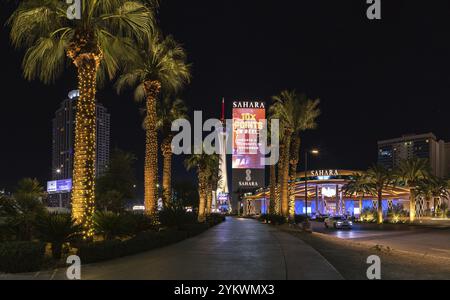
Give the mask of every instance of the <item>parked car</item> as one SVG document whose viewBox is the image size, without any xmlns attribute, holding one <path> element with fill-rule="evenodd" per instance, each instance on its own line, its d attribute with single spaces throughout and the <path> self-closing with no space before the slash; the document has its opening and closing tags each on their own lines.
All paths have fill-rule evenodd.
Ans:
<svg viewBox="0 0 450 300">
<path fill-rule="evenodd" d="M 353 222 L 344 217 L 340 216 L 336 216 L 338 217 L 332 217 L 325 219 L 325 221 L 324 223 L 326 228 L 345 229 L 352 229 L 353 225 Z"/>
</svg>

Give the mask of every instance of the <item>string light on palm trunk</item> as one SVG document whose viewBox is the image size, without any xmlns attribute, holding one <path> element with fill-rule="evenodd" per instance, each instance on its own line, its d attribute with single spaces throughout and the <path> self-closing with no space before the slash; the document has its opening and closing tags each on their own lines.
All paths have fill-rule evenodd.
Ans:
<svg viewBox="0 0 450 300">
<path fill-rule="evenodd" d="M 95 174 L 96 152 L 96 103 L 95 99 L 96 91 L 96 77 L 102 56 L 101 54 L 87 53 L 79 55 L 74 62 L 78 69 L 78 76 L 80 95 L 76 105 L 75 145 L 72 204 L 73 208 L 73 216 L 77 223 L 81 224 L 83 228 L 83 237 L 86 239 L 92 238 L 94 234 L 93 227 L 93 218 L 95 211 Z"/>
</svg>

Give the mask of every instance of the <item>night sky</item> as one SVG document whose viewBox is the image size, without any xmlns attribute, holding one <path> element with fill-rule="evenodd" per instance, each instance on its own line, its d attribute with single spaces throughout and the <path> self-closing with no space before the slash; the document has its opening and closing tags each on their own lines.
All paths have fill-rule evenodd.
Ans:
<svg viewBox="0 0 450 300">
<path fill-rule="evenodd" d="M 366 0 L 327 1 L 323 0 L 294 1 L 290 0 L 198 0 L 192 1 L 164 0 L 160 12 L 160 23 L 164 32 L 172 35 L 185 46 L 193 67 L 193 82 L 181 95 L 192 109 L 203 110 L 207 117 L 220 117 L 220 99 L 225 96 L 227 101 L 260 99 L 270 102 L 270 97 L 284 89 L 295 89 L 313 98 L 320 98 L 322 112 L 318 129 L 304 134 L 303 147 L 320 147 L 322 155 L 310 162 L 313 168 L 365 169 L 377 160 L 377 140 L 396 137 L 403 134 L 433 132 L 441 139 L 450 140 L 450 130 L 448 122 L 450 93 L 450 1 L 408 1 L 382 0 L 382 21 L 369 21 L 366 17 Z M 44 182 L 49 179 L 51 171 L 51 121 L 59 104 L 76 85 L 74 68 L 69 66 L 64 76 L 53 85 L 47 86 L 39 82 L 28 82 L 22 79 L 21 68 L 22 51 L 15 51 L 9 44 L 7 27 L 0 27 L 0 44 L 2 54 L 0 128 L 0 188 L 11 189 L 21 177 L 36 177 Z M 112 113 L 112 146 L 134 152 L 138 157 L 137 167 L 138 177 L 142 179 L 144 146 L 144 138 L 138 106 L 132 100 L 131 93 L 118 97 L 110 85 L 98 92 L 98 98 Z M 0 3 L 0 21 L 3 25 L 11 12 L 13 4 Z M 188 179 L 180 157 L 175 162 L 175 179 Z"/>
</svg>

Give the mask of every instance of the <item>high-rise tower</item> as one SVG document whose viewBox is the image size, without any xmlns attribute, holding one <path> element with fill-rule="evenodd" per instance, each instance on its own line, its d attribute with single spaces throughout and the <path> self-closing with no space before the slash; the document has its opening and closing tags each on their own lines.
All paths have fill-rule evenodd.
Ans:
<svg viewBox="0 0 450 300">
<path fill-rule="evenodd" d="M 227 159 L 227 144 L 228 132 L 226 127 L 225 112 L 225 101 L 226 100 L 222 99 L 222 108 L 221 121 L 224 129 L 219 132 L 219 140 L 221 152 L 220 151 L 219 171 L 219 175 L 220 180 L 215 195 L 213 203 L 213 208 L 217 211 L 225 212 L 229 212 L 230 206 L 230 196 L 228 182 Z"/>
</svg>

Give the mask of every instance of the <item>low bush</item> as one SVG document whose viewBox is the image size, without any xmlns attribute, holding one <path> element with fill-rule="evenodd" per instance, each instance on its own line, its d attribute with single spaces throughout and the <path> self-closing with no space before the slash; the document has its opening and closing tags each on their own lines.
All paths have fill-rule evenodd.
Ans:
<svg viewBox="0 0 450 300">
<path fill-rule="evenodd" d="M 283 216 L 274 214 L 265 214 L 260 217 L 260 221 L 273 225 L 282 225 L 286 223 L 286 219 Z"/>
<path fill-rule="evenodd" d="M 220 214 L 211 214 L 206 217 L 206 222 L 210 228 L 217 225 L 225 221 L 226 221 L 226 217 L 224 215 Z"/>
<path fill-rule="evenodd" d="M 179 229 L 186 224 L 194 224 L 197 222 L 197 218 L 195 214 L 187 212 L 184 207 L 179 206 L 175 205 L 170 206 L 163 209 L 165 210 L 160 211 L 158 215 L 158 219 L 162 226 Z"/>
<path fill-rule="evenodd" d="M 208 226 L 204 224 L 190 224 L 185 226 L 184 230 L 167 229 L 160 232 L 151 231 L 143 232 L 128 240 L 123 241 L 119 240 L 110 240 L 81 244 L 78 249 L 77 254 L 80 258 L 83 264 L 87 264 L 109 260 L 126 256 L 132 255 L 162 247 L 179 242 L 185 239 L 198 234 L 208 229 Z"/>
<path fill-rule="evenodd" d="M 301 224 L 308 220 L 310 218 L 305 215 L 295 215 L 295 223 L 297 224 Z"/>
<path fill-rule="evenodd" d="M 196 224 L 187 224 L 183 226 L 182 230 L 184 231 L 191 237 L 198 235 L 208 230 L 209 226 L 208 224 L 204 223 L 198 223 Z"/>
<path fill-rule="evenodd" d="M 12 273 L 31 272 L 38 271 L 42 266 L 45 260 L 45 250 L 46 244 L 39 242 L 6 242 L 4 243 L 0 243 L 0 272 Z"/>
</svg>

